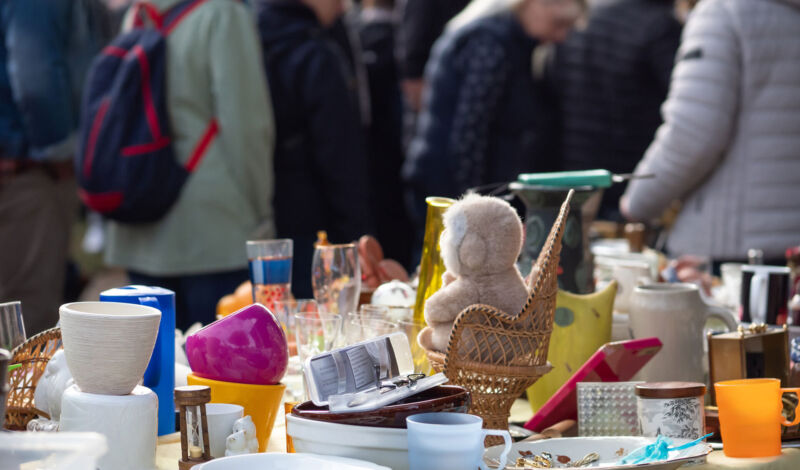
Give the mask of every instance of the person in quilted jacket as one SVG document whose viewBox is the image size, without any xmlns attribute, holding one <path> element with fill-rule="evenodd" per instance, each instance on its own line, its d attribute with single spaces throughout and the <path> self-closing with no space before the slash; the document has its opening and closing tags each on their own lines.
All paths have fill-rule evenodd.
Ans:
<svg viewBox="0 0 800 470">
<path fill-rule="evenodd" d="M 800 0 L 701 0 L 690 15 L 684 30 L 668 97 L 662 108 L 664 123 L 636 169 L 636 173 L 653 173 L 655 178 L 630 183 L 620 207 L 630 219 L 646 221 L 657 217 L 675 200 L 682 200 L 682 209 L 669 235 L 668 246 L 673 255 L 706 255 L 716 262 L 745 260 L 748 249 L 762 249 L 766 263 L 784 264 L 783 255 L 787 247 L 800 244 L 800 79 Z"/>
</svg>

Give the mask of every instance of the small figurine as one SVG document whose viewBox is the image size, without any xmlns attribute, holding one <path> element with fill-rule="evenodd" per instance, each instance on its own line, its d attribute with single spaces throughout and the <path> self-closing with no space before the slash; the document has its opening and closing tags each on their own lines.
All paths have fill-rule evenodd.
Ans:
<svg viewBox="0 0 800 470">
<path fill-rule="evenodd" d="M 55 432 L 59 431 L 60 422 L 54 421 L 44 418 L 35 418 L 28 422 L 26 427 L 27 431 L 34 432 Z"/>
<path fill-rule="evenodd" d="M 247 415 L 242 418 L 234 422 L 233 428 L 233 432 L 226 440 L 226 449 L 225 456 L 240 455 L 250 453 L 257 453 L 259 446 L 256 434 L 256 429 L 251 417 Z"/>
<path fill-rule="evenodd" d="M 231 456 L 251 453 L 247 447 L 247 439 L 244 431 L 239 431 L 233 433 L 226 438 L 226 447 L 225 456 Z"/>
<path fill-rule="evenodd" d="M 67 365 L 63 349 L 56 352 L 48 362 L 45 368 L 43 375 L 38 382 L 34 394 L 34 403 L 36 408 L 49 415 L 50 420 L 57 422 L 60 421 L 61 407 L 62 397 L 66 389 L 70 387 L 74 382 L 70 371 Z"/>
</svg>

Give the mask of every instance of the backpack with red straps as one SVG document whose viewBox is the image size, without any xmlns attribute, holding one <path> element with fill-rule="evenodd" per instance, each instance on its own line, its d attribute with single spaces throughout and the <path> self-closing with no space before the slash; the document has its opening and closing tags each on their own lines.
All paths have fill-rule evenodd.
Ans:
<svg viewBox="0 0 800 470">
<path fill-rule="evenodd" d="M 167 106 L 166 79 L 166 38 L 179 22 L 206 0 L 184 0 L 162 14 L 150 3 L 137 3 L 134 7 L 134 28 L 116 38 L 92 63 L 84 91 L 79 148 L 75 163 L 80 196 L 86 206 L 108 218 L 127 223 L 153 222 L 164 216 L 178 198 L 183 185 L 200 159 L 191 157 L 185 166 L 178 161 L 172 148 Z M 145 18 L 151 25 L 145 26 Z"/>
</svg>

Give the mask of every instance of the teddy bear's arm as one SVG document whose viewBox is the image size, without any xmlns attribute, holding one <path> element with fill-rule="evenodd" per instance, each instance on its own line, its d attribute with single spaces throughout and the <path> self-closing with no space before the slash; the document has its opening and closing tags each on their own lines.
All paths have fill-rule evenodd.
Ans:
<svg viewBox="0 0 800 470">
<path fill-rule="evenodd" d="M 479 302 L 479 291 L 475 283 L 463 278 L 459 278 L 439 290 L 428 299 L 425 305 L 425 318 L 430 323 L 440 323 L 453 322 L 459 313 L 465 308 Z"/>
</svg>

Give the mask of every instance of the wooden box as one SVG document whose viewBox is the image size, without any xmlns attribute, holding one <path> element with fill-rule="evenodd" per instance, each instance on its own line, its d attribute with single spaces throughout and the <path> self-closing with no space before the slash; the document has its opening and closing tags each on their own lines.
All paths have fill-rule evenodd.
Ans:
<svg viewBox="0 0 800 470">
<path fill-rule="evenodd" d="M 714 383 L 719 381 L 749 378 L 777 378 L 781 380 L 781 386 L 786 388 L 789 378 L 790 367 L 789 352 L 789 333 L 787 327 L 769 329 L 763 325 L 756 325 L 746 329 L 740 326 L 739 332 L 708 336 L 708 346 L 711 401 L 715 405 Z M 793 421 L 798 398 L 794 393 L 783 395 L 783 417 Z M 800 438 L 800 426 L 782 427 L 782 440 L 791 440 Z"/>
<path fill-rule="evenodd" d="M 789 354 L 789 339 L 787 327 L 769 328 L 763 325 L 757 325 L 746 328 L 740 326 L 739 331 L 735 332 L 708 336 L 709 378 L 712 404 L 716 404 L 713 384 L 720 381 L 750 378 L 777 378 L 781 380 L 781 387 L 787 387 L 790 367 Z"/>
</svg>

